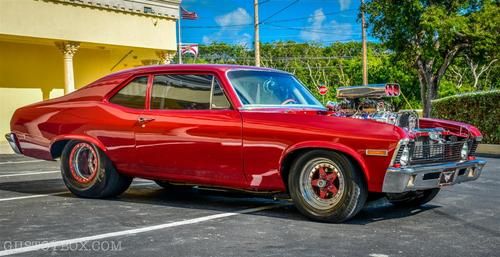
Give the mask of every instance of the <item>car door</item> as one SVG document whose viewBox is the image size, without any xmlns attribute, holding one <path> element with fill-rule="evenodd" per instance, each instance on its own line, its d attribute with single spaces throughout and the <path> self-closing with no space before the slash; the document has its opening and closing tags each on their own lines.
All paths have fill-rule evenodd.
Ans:
<svg viewBox="0 0 500 257">
<path fill-rule="evenodd" d="M 137 160 L 135 150 L 135 138 L 134 131 L 137 125 L 137 120 L 146 107 L 147 97 L 146 97 L 148 85 L 148 75 L 138 75 L 124 82 L 122 86 L 107 99 L 104 104 L 93 113 L 88 114 L 95 117 L 91 120 L 98 121 L 98 124 L 87 124 L 87 126 L 94 126 L 94 128 L 89 129 L 89 133 L 95 135 L 103 144 L 107 146 L 107 155 L 113 162 L 116 168 L 122 172 L 133 174 L 140 170 Z"/>
<path fill-rule="evenodd" d="M 167 73 L 154 75 L 149 87 L 149 108 L 141 114 L 135 134 L 136 140 L 136 151 L 146 176 L 172 181 L 187 182 L 226 186 L 242 186 L 245 180 L 242 164 L 242 128 L 241 117 L 238 111 L 233 109 L 223 91 L 218 79 L 213 74 L 193 73 Z"/>
</svg>

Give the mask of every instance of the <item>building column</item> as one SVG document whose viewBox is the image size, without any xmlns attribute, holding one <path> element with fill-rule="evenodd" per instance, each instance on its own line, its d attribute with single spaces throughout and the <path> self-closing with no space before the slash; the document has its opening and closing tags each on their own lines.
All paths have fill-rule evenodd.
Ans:
<svg viewBox="0 0 500 257">
<path fill-rule="evenodd" d="M 73 61 L 73 57 L 74 55 L 77 51 L 80 46 L 80 44 L 76 42 L 59 42 L 61 43 L 56 43 L 57 47 L 61 50 L 64 56 L 64 68 L 65 84 L 64 93 L 67 94 L 75 90 L 74 76 Z"/>
</svg>

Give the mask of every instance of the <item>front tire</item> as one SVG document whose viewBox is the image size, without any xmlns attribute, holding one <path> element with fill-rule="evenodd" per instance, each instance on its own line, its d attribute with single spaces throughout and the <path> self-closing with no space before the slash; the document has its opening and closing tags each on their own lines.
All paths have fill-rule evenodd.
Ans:
<svg viewBox="0 0 500 257">
<path fill-rule="evenodd" d="M 422 205 L 430 201 L 439 193 L 440 189 L 435 187 L 434 189 L 422 190 L 415 191 L 402 193 L 387 193 L 386 196 L 390 203 L 396 206 L 413 207 L 417 207 Z"/>
<path fill-rule="evenodd" d="M 298 210 L 309 218 L 318 221 L 338 223 L 348 220 L 357 214 L 363 207 L 367 198 L 367 189 L 361 173 L 348 157 L 340 153 L 322 150 L 315 150 L 306 153 L 298 158 L 291 167 L 288 183 L 290 194 Z"/>
<path fill-rule="evenodd" d="M 81 141 L 72 140 L 68 142 L 63 151 L 61 158 L 61 169 L 63 180 L 68 189 L 74 194 L 81 197 L 90 198 L 104 198 L 117 196 L 124 192 L 131 185 L 132 178 L 121 174 L 117 172 L 112 163 L 102 150 L 98 148 L 93 144 Z"/>
</svg>

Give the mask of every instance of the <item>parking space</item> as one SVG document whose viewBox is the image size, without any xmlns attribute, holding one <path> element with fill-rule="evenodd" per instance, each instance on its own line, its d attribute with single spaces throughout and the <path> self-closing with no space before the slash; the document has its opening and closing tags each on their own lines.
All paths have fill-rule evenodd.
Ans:
<svg viewBox="0 0 500 257">
<path fill-rule="evenodd" d="M 358 216 L 344 224 L 326 224 L 306 220 L 288 201 L 237 193 L 191 189 L 164 190 L 151 181 L 139 179 L 135 180 L 129 190 L 118 198 L 103 200 L 77 198 L 68 192 L 60 178 L 59 163 L 34 160 L 15 155 L 0 155 L 0 256 L 14 254 L 18 256 L 86 255 L 90 253 L 100 256 L 316 256 L 495 256 L 500 249 L 500 167 L 500 159 L 489 158 L 487 166 L 479 180 L 443 189 L 434 201 L 418 209 L 396 208 L 382 199 L 369 203 Z"/>
</svg>

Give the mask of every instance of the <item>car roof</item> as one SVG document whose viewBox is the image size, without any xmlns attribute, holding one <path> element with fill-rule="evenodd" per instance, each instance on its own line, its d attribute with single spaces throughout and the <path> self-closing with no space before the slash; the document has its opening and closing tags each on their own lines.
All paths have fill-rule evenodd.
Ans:
<svg viewBox="0 0 500 257">
<path fill-rule="evenodd" d="M 255 70 L 268 71 L 283 72 L 283 71 L 270 68 L 263 67 L 249 66 L 240 65 L 224 64 L 166 64 L 164 65 L 159 65 L 143 66 L 135 68 L 124 70 L 117 72 L 111 74 L 105 77 L 112 77 L 117 75 L 132 74 L 136 74 L 150 72 L 175 71 L 209 71 L 213 72 L 220 71 L 224 72 L 228 70 L 236 69 Z"/>
</svg>

